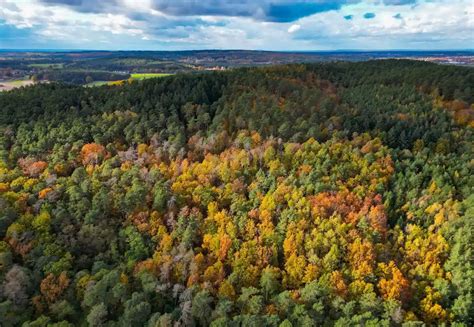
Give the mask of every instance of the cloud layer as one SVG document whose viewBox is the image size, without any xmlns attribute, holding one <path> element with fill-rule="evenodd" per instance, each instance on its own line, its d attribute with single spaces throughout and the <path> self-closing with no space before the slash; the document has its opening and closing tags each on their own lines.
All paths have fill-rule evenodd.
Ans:
<svg viewBox="0 0 474 327">
<path fill-rule="evenodd" d="M 90 0 L 3 0 L 0 10 L 0 48 L 139 49 L 194 49 L 225 48 L 287 50 L 374 49 L 422 49 L 471 48 L 474 41 L 474 7 L 471 0 L 450 1 L 446 0 L 343 0 L 337 1 L 315 0 L 310 1 L 268 0 L 199 0 L 104 0 L 100 1 Z"/>
<path fill-rule="evenodd" d="M 353 0 L 319 0 L 315 1 L 299 0 L 295 1 L 287 0 L 242 0 L 238 1 L 204 0 L 199 1 L 193 0 L 178 1 L 174 0 L 138 0 L 138 2 L 145 2 L 149 7 L 168 15 L 175 16 L 216 16 L 239 17 L 250 17 L 260 21 L 275 22 L 291 22 L 300 18 L 327 11 L 340 9 L 344 5 L 357 2 Z M 100 1 L 90 0 L 41 0 L 44 4 L 69 6 L 75 10 L 83 12 L 101 12 L 120 11 L 122 3 L 118 0 L 104 0 Z"/>
</svg>

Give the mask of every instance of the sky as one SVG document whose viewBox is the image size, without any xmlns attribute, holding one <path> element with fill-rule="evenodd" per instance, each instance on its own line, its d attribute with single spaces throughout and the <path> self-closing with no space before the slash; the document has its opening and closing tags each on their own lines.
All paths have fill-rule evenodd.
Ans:
<svg viewBox="0 0 474 327">
<path fill-rule="evenodd" d="M 348 0 L 327 1 L 323 0 L 183 0 L 0 0 L 0 49 L 85 49 L 108 50 L 176 50 L 199 49 L 246 49 L 299 51 L 322 50 L 378 50 L 401 49 L 436 50 L 474 48 L 474 0 L 374 0 L 370 1 Z"/>
</svg>

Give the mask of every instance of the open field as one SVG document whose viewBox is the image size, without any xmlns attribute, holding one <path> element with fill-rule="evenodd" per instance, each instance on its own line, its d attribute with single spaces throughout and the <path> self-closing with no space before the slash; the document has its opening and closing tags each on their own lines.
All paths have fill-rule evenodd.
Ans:
<svg viewBox="0 0 474 327">
<path fill-rule="evenodd" d="M 30 80 L 12 80 L 10 81 L 0 81 L 0 91 L 6 91 L 23 86 L 25 86 L 32 85 L 34 82 Z"/>
<path fill-rule="evenodd" d="M 133 80 L 142 80 L 152 78 L 157 78 L 169 76 L 173 75 L 174 74 L 158 73 L 132 73 L 130 79 Z M 117 80 L 115 81 L 95 81 L 87 84 L 84 86 L 90 87 L 108 85 L 120 85 L 126 82 L 128 80 Z"/>
<path fill-rule="evenodd" d="M 63 63 L 43 63 L 41 64 L 38 63 L 34 64 L 30 64 L 27 66 L 34 68 L 46 68 L 57 69 L 61 69 L 65 66 L 64 65 Z"/>
<path fill-rule="evenodd" d="M 95 81 L 84 85 L 84 86 L 89 87 L 101 86 L 106 85 L 112 86 L 115 85 L 120 85 L 124 84 L 127 80 L 118 80 L 114 81 Z"/>
<path fill-rule="evenodd" d="M 131 74 L 132 79 L 136 79 L 139 80 L 151 78 L 164 77 L 172 75 L 173 74 L 161 73 L 135 73 Z"/>
<path fill-rule="evenodd" d="M 90 87 L 99 86 L 108 85 L 112 85 L 109 83 L 113 83 L 109 81 L 95 81 L 90 83 L 89 83 L 84 86 Z"/>
</svg>

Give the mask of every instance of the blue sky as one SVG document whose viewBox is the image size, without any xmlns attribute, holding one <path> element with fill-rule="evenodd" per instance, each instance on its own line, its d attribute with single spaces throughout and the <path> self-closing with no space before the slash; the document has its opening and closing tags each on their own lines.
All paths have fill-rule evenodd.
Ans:
<svg viewBox="0 0 474 327">
<path fill-rule="evenodd" d="M 348 0 L 329 1 L 323 0 L 198 0 L 23 0 L 1 0 L 0 13 L 0 48 L 31 49 L 92 49 L 115 50 L 138 49 L 149 50 L 216 49 L 316 50 L 360 49 L 364 50 L 397 49 L 472 49 L 474 44 L 474 5 L 472 0 L 374 0 L 370 1 Z"/>
</svg>

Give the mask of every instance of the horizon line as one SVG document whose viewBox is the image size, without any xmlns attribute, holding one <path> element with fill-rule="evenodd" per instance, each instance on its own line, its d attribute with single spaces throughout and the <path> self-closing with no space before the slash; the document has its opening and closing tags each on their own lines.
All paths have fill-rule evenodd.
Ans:
<svg viewBox="0 0 474 327">
<path fill-rule="evenodd" d="M 323 50 L 279 50 L 257 49 L 218 49 L 214 48 L 202 49 L 159 50 L 131 49 L 118 49 L 114 50 L 94 49 L 48 48 L 0 48 L 0 51 L 25 52 L 31 51 L 44 52 L 64 52 L 62 51 L 72 52 L 76 51 L 81 52 L 132 52 L 130 51 L 139 52 L 179 52 L 216 51 L 251 51 L 258 52 L 291 53 L 332 52 L 406 52 L 474 52 L 474 48 L 456 49 L 457 48 L 449 49 L 428 49 L 430 50 L 422 49 L 345 49 Z"/>
</svg>

